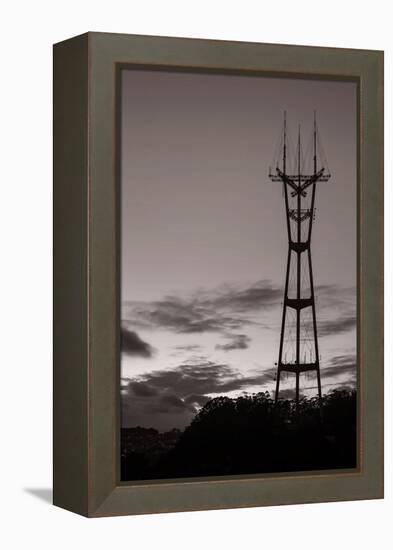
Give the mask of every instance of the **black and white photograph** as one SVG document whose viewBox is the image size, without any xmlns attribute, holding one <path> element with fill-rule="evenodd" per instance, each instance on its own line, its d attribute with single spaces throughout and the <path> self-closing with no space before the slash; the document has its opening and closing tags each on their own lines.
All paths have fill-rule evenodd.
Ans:
<svg viewBox="0 0 393 550">
<path fill-rule="evenodd" d="M 120 84 L 120 266 L 121 362 L 121 481 L 354 469 L 358 467 L 357 399 L 358 387 L 357 340 L 357 272 L 358 84 L 353 80 L 151 70 L 122 68 Z"/>
</svg>

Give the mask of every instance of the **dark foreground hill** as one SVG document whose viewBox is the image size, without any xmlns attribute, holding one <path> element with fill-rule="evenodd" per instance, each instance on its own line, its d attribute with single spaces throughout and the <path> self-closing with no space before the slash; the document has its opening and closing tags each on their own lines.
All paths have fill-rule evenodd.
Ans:
<svg viewBox="0 0 393 550">
<path fill-rule="evenodd" d="M 303 399 L 296 414 L 294 402 L 290 400 L 280 401 L 276 406 L 269 394 L 264 393 L 232 399 L 227 397 L 219 397 L 211 400 L 201 409 L 183 433 L 177 430 L 163 434 L 151 429 L 135 428 L 122 431 L 122 480 L 150 479 L 263 473 L 351 468 L 356 468 L 356 391 L 333 391 L 322 398 L 322 408 L 317 399 Z"/>
</svg>

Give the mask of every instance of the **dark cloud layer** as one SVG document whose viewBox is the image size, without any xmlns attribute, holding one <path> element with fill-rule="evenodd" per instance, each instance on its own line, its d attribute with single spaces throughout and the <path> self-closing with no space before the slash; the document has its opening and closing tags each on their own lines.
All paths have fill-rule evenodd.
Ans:
<svg viewBox="0 0 393 550">
<path fill-rule="evenodd" d="M 224 395 L 233 391 L 246 391 L 251 388 L 258 391 L 264 391 L 267 385 L 274 381 L 275 373 L 275 368 L 265 370 L 261 373 L 252 373 L 246 376 L 241 374 L 238 370 L 224 363 L 216 363 L 199 357 L 199 361 L 194 360 L 183 364 L 174 369 L 152 371 L 133 379 L 122 379 L 122 426 L 135 426 L 154 427 L 160 430 L 166 430 L 175 427 L 182 428 L 190 422 L 197 411 L 201 407 L 211 398 L 216 395 Z M 340 383 L 340 387 L 352 387 L 356 382 L 356 357 L 352 355 L 337 355 L 331 359 L 327 366 L 321 368 L 322 380 L 345 376 L 344 380 Z M 281 389 L 280 397 L 290 399 L 294 397 L 294 388 Z M 333 384 L 325 384 L 327 388 Z"/>
<path fill-rule="evenodd" d="M 341 310 L 345 309 L 346 310 L 350 309 L 353 311 L 354 304 L 356 304 L 356 286 L 347 287 L 334 284 L 327 284 L 323 285 L 315 285 L 315 294 L 319 307 L 326 308 L 337 308 Z"/>
<path fill-rule="evenodd" d="M 128 309 L 130 317 L 128 321 L 135 326 L 139 326 L 145 328 L 159 328 L 169 330 L 178 333 L 190 333 L 217 332 L 225 330 L 237 329 L 244 325 L 246 321 L 223 313 L 217 310 L 208 307 L 202 303 L 192 300 L 188 301 L 174 296 L 169 296 L 164 299 L 165 300 L 141 303 L 141 302 L 128 303 Z"/>
<path fill-rule="evenodd" d="M 205 360 L 204 362 L 194 363 L 186 363 L 179 366 L 174 369 L 166 370 L 153 371 L 139 377 L 138 382 L 149 386 L 155 388 L 160 391 L 172 392 L 183 398 L 195 394 L 203 395 L 208 394 L 219 394 L 241 389 L 248 386 L 255 385 L 261 385 L 265 382 L 270 379 L 271 374 L 265 371 L 261 374 L 249 376 L 244 376 L 237 370 L 226 364 L 220 364 Z"/>
<path fill-rule="evenodd" d="M 173 349 L 179 352 L 194 352 L 199 351 L 201 350 L 201 346 L 197 344 L 190 344 L 188 345 L 180 345 L 174 346 L 174 348 Z"/>
<path fill-rule="evenodd" d="M 226 351 L 239 350 L 243 350 L 248 348 L 251 341 L 250 337 L 244 334 L 232 334 L 225 337 L 230 340 L 228 343 L 216 345 L 216 349 Z"/>
<path fill-rule="evenodd" d="M 213 306 L 239 312 L 245 312 L 256 311 L 265 308 L 269 308 L 277 304 L 282 298 L 282 289 L 278 287 L 274 287 L 268 280 L 261 280 L 246 288 L 241 288 L 225 285 L 218 291 L 216 295 L 210 298 L 210 302 Z M 209 296 L 205 299 L 209 302 Z"/>
<path fill-rule="evenodd" d="M 141 339 L 137 333 L 122 327 L 121 330 L 121 349 L 122 353 L 133 356 L 137 356 L 141 357 L 148 358 L 152 357 L 153 353 L 153 349 L 151 345 Z"/>
<path fill-rule="evenodd" d="M 344 333 L 352 330 L 356 328 L 356 316 L 352 315 L 346 315 L 336 319 L 331 320 L 327 320 L 318 322 L 318 332 L 319 336 L 332 336 Z"/>
<path fill-rule="evenodd" d="M 259 322 L 257 315 L 280 305 L 283 297 L 283 288 L 275 286 L 268 280 L 260 280 L 246 287 L 242 287 L 225 284 L 208 291 L 198 291 L 187 297 L 182 297 L 170 295 L 162 299 L 149 302 L 129 301 L 123 304 L 123 323 L 136 327 L 156 329 L 163 329 L 183 334 L 209 332 L 222 332 L 235 331 Z M 315 288 L 318 310 L 324 310 L 337 311 L 337 318 L 318 321 L 319 336 L 332 336 L 349 331 L 356 327 L 356 316 L 352 309 L 355 297 L 355 287 L 348 288 L 337 285 L 320 285 Z"/>
<path fill-rule="evenodd" d="M 237 370 L 225 364 L 219 364 L 207 360 L 197 363 L 186 363 L 172 370 L 162 370 L 149 372 L 132 380 L 123 380 L 122 404 L 123 418 L 121 423 L 125 426 L 132 426 L 141 425 L 145 427 L 155 427 L 159 429 L 170 429 L 170 427 L 182 427 L 189 423 L 199 407 L 203 406 L 213 395 L 221 395 L 232 391 L 243 390 L 252 386 L 257 386 L 262 390 L 267 382 L 271 382 L 274 373 L 272 368 L 260 374 L 244 376 Z"/>
<path fill-rule="evenodd" d="M 347 375 L 347 381 L 352 383 L 356 382 L 357 364 L 355 355 L 339 355 L 334 357 L 330 361 L 329 366 L 324 367 L 323 365 L 321 368 L 321 376 L 325 378 L 336 377 L 342 375 Z"/>
<path fill-rule="evenodd" d="M 161 328 L 181 333 L 222 332 L 230 330 L 237 330 L 254 321 L 250 318 L 256 312 L 277 305 L 282 295 L 282 289 L 272 286 L 270 282 L 262 280 L 248 287 L 241 288 L 228 285 L 224 285 L 210 291 L 201 291 L 188 298 L 183 298 L 176 296 L 167 296 L 161 300 L 149 302 L 127 302 L 124 306 L 124 321 L 136 326 L 147 328 Z"/>
</svg>

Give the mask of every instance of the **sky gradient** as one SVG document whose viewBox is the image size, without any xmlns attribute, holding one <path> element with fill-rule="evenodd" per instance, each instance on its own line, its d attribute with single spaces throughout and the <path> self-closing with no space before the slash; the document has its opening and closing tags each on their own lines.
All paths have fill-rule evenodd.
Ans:
<svg viewBox="0 0 393 550">
<path fill-rule="evenodd" d="M 341 385 L 353 386 L 356 381 L 356 85 L 350 82 L 325 81 L 132 70 L 124 70 L 122 80 L 121 199 L 122 425 L 152 427 L 162 430 L 185 426 L 210 397 L 272 390 L 278 351 L 287 248 L 284 203 L 280 186 L 267 178 L 286 108 L 291 141 L 296 140 L 299 123 L 306 143 L 312 130 L 313 113 L 316 109 L 319 129 L 332 176 L 328 183 L 321 183 L 317 190 L 315 223 L 313 228 L 312 249 L 323 393 Z M 308 396 L 315 393 L 315 379 L 302 376 L 301 391 Z M 282 389 L 291 395 L 293 378 L 283 379 Z"/>
</svg>

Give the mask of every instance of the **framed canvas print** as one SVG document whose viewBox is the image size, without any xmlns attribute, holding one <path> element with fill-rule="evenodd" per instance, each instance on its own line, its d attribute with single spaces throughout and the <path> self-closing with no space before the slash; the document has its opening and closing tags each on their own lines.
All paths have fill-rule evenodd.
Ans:
<svg viewBox="0 0 393 550">
<path fill-rule="evenodd" d="M 374 51 L 288 46 L 95 33 L 87 33 L 54 46 L 54 503 L 87 517 L 375 498 L 383 497 L 383 53 Z"/>
</svg>

